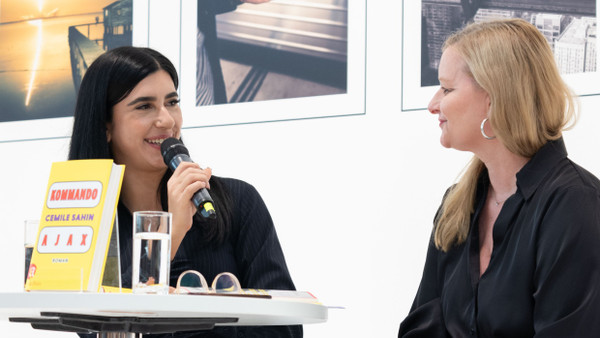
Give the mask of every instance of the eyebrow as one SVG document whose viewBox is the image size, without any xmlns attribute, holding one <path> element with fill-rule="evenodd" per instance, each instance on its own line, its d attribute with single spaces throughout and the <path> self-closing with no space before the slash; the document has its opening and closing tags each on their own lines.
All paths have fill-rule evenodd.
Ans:
<svg viewBox="0 0 600 338">
<path fill-rule="evenodd" d="M 156 101 L 157 98 L 154 96 L 143 96 L 135 99 L 126 105 L 130 106 L 134 105 L 140 102 L 155 101 Z M 165 98 L 168 99 L 174 97 L 178 97 L 177 91 L 176 93 L 175 91 L 166 95 Z"/>
</svg>

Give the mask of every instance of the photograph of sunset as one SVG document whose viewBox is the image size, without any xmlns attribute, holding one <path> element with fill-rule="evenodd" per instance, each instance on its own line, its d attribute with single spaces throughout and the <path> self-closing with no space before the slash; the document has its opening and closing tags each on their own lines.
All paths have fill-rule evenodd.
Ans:
<svg viewBox="0 0 600 338">
<path fill-rule="evenodd" d="M 40 119 L 72 116 L 76 98 L 76 94 L 81 78 L 90 63 L 102 52 L 123 45 L 131 45 L 132 23 L 132 0 L 83 0 L 79 1 L 61 0 L 35 0 L 5 1 L 0 0 L 0 103 L 0 122 Z"/>
</svg>

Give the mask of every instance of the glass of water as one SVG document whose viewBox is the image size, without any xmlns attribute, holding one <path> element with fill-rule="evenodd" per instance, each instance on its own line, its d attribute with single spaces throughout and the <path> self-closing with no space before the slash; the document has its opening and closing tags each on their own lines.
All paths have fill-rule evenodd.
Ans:
<svg viewBox="0 0 600 338">
<path fill-rule="evenodd" d="M 133 232 L 132 289 L 133 293 L 144 294 L 169 294 L 169 277 L 171 249 L 171 222 L 172 214 L 168 212 L 156 211 L 140 211 L 133 213 Z"/>
</svg>

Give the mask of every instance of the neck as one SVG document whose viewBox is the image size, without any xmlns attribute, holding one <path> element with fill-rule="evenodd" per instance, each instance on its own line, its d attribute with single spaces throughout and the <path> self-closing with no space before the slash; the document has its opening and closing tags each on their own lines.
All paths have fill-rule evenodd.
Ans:
<svg viewBox="0 0 600 338">
<path fill-rule="evenodd" d="M 165 172 L 164 171 L 156 172 L 150 172 L 128 171 L 126 167 L 120 198 L 122 202 L 131 212 L 147 210 L 162 210 L 160 198 L 158 191 L 159 184 Z"/>
<path fill-rule="evenodd" d="M 501 204 L 509 197 L 516 192 L 517 188 L 516 183 L 516 175 L 523 167 L 527 163 L 529 159 L 511 152 L 503 146 L 500 147 L 492 152 L 490 152 L 490 156 L 483 156 L 481 158 L 487 168 L 490 181 L 490 194 L 494 199 L 497 204 Z"/>
</svg>

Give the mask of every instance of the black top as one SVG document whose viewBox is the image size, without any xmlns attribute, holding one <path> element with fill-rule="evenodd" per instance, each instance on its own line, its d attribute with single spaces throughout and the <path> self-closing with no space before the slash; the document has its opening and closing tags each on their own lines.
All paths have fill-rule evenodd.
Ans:
<svg viewBox="0 0 600 338">
<path fill-rule="evenodd" d="M 487 171 L 482 174 L 478 183 L 475 210 L 471 218 L 470 232 L 466 241 L 445 253 L 439 250 L 430 242 L 421 284 L 409 314 L 400 327 L 399 337 L 444 337 L 450 335 L 456 337 L 478 336 L 485 337 L 600 337 L 600 180 L 568 159 L 563 139 L 546 143 L 517 174 L 517 192 L 506 201 L 493 227 L 493 250 L 488 267 L 480 279 L 478 222 L 481 211 L 485 203 L 489 181 Z"/>
<path fill-rule="evenodd" d="M 209 285 L 217 274 L 224 272 L 230 272 L 237 276 L 243 288 L 295 290 L 272 220 L 264 202 L 255 188 L 246 182 L 229 178 L 219 178 L 233 200 L 233 213 L 231 234 L 222 246 L 201 245 L 202 229 L 196 218 L 191 229 L 187 232 L 174 258 L 171 262 L 170 284 L 175 287 L 180 273 L 192 268 L 204 275 Z M 154 337 L 302 337 L 302 326 L 232 327 L 218 327 L 210 331 L 162 335 L 143 335 Z M 131 287 L 132 237 L 132 213 L 121 203 L 118 207 L 121 266 L 126 267 L 122 273 L 123 287 Z"/>
</svg>

